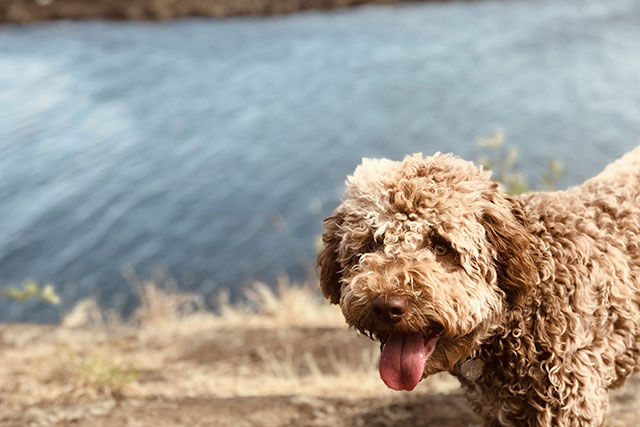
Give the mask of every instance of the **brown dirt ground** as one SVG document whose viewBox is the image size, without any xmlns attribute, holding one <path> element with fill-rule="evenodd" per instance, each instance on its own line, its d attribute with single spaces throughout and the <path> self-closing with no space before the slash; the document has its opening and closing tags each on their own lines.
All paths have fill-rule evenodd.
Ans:
<svg viewBox="0 0 640 427">
<path fill-rule="evenodd" d="M 343 327 L 261 327 L 253 325 L 244 328 L 201 324 L 197 327 L 126 327 L 66 328 L 61 326 L 19 325 L 0 325 L 0 426 L 13 426 L 294 426 L 480 426 L 480 421 L 471 411 L 454 380 L 447 375 L 436 376 L 409 393 L 390 392 L 381 384 L 375 368 L 378 346 Z M 608 426 L 640 426 L 640 379 L 634 379 L 619 391 L 613 392 Z"/>
<path fill-rule="evenodd" d="M 323 10 L 357 6 L 369 3 L 398 3 L 398 0 L 90 0 L 0 0 L 0 23 L 19 23 L 63 19 L 116 19 L 139 20 L 164 20 L 190 16 L 209 17 L 222 17 L 242 15 L 253 15 L 260 16 L 291 13 L 312 9 Z M 421 1 L 419 0 L 403 0 L 406 1 Z"/>
</svg>

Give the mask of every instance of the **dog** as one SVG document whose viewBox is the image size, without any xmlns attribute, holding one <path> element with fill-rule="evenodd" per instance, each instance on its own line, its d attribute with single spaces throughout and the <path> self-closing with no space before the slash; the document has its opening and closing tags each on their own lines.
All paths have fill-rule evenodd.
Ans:
<svg viewBox="0 0 640 427">
<path fill-rule="evenodd" d="M 608 389 L 620 386 L 640 364 L 640 146 L 585 183 L 565 191 L 529 193 L 517 196 L 507 195 L 485 170 L 450 154 L 412 155 L 399 162 L 382 159 L 364 159 L 346 183 L 346 195 L 331 217 L 324 220 L 323 247 L 318 257 L 321 290 L 330 303 L 339 304 L 348 325 L 382 343 L 378 372 L 386 385 L 395 390 L 413 390 L 422 378 L 446 370 L 458 378 L 474 410 L 488 426 L 602 426 L 608 405 Z"/>
</svg>

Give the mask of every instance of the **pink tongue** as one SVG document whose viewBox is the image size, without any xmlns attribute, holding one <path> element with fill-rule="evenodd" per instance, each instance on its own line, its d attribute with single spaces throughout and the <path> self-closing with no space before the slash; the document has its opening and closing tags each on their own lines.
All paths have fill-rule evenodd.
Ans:
<svg viewBox="0 0 640 427">
<path fill-rule="evenodd" d="M 422 377 L 425 363 L 434 351 L 437 338 L 433 338 L 425 342 L 424 337 L 419 334 L 406 334 L 396 333 L 390 337 L 383 347 L 379 365 L 379 371 L 382 379 L 387 386 L 395 390 L 405 390 L 409 391 L 414 389 Z"/>
</svg>

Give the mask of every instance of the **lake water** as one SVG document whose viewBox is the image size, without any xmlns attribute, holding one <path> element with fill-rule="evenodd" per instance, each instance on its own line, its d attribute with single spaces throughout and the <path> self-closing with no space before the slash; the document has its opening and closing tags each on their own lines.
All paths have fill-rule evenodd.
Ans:
<svg viewBox="0 0 640 427">
<path fill-rule="evenodd" d="M 561 187 L 579 183 L 640 142 L 640 1 L 500 1 L 373 6 L 328 13 L 309 13 L 264 19 L 185 20 L 163 23 L 109 22 L 66 22 L 0 27 L 0 285 L 20 284 L 27 278 L 55 284 L 64 302 L 57 309 L 38 302 L 0 303 L 0 321 L 55 321 L 80 298 L 93 295 L 106 307 L 128 312 L 137 304 L 135 288 L 123 276 L 123 269 L 132 268 L 144 278 L 160 267 L 184 289 L 210 296 L 229 288 L 235 296 L 254 278 L 273 283 L 280 272 L 301 280 L 314 260 L 314 240 L 321 230 L 321 221 L 337 205 L 345 178 L 364 156 L 400 159 L 405 153 L 451 151 L 471 160 L 478 154 L 472 141 L 501 127 L 509 143 L 520 150 L 520 166 L 533 181 L 543 173 L 547 159 L 563 160 L 566 170 Z"/>
</svg>

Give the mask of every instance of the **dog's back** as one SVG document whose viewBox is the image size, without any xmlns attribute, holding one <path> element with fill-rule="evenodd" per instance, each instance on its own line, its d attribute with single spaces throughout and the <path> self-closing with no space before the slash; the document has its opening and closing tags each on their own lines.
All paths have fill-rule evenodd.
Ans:
<svg viewBox="0 0 640 427">
<path fill-rule="evenodd" d="M 609 165 L 598 175 L 588 180 L 577 188 L 583 191 L 595 193 L 606 192 L 614 192 L 623 196 L 623 200 L 640 208 L 640 146 L 639 146 L 616 161 Z"/>
<path fill-rule="evenodd" d="M 566 292 L 563 282 L 575 287 L 576 294 L 597 304 L 581 316 L 594 338 L 593 342 L 603 341 L 611 343 L 609 357 L 616 362 L 615 372 L 609 372 L 604 383 L 607 387 L 615 387 L 640 366 L 640 271 L 640 146 L 605 168 L 601 173 L 582 184 L 565 191 L 524 194 L 520 197 L 530 220 L 530 232 L 541 236 L 545 246 L 553 247 L 551 282 L 541 284 L 540 292 L 552 295 Z M 599 329 L 594 325 L 607 325 L 608 319 L 613 323 Z M 571 307 L 568 311 L 578 311 L 584 307 Z M 572 273 L 565 272 L 566 266 L 571 266 Z M 604 310 L 602 315 L 598 315 L 598 310 Z M 589 319 L 591 311 L 594 318 Z"/>
<path fill-rule="evenodd" d="M 608 386 L 615 387 L 621 385 L 625 378 L 640 367 L 640 336 L 638 332 L 640 323 L 640 146 L 606 167 L 601 173 L 569 191 L 585 206 L 583 221 L 592 223 L 599 231 L 594 240 L 600 252 L 592 260 L 593 264 L 614 272 L 610 288 L 602 288 L 609 294 L 609 311 L 617 314 L 610 317 L 616 320 L 613 333 L 609 338 L 616 343 L 614 336 L 618 335 L 622 338 L 615 353 L 616 369 L 616 378 Z M 598 275 L 594 270 L 590 279 L 595 279 Z M 598 280 L 594 280 L 594 284 L 598 285 Z"/>
</svg>

